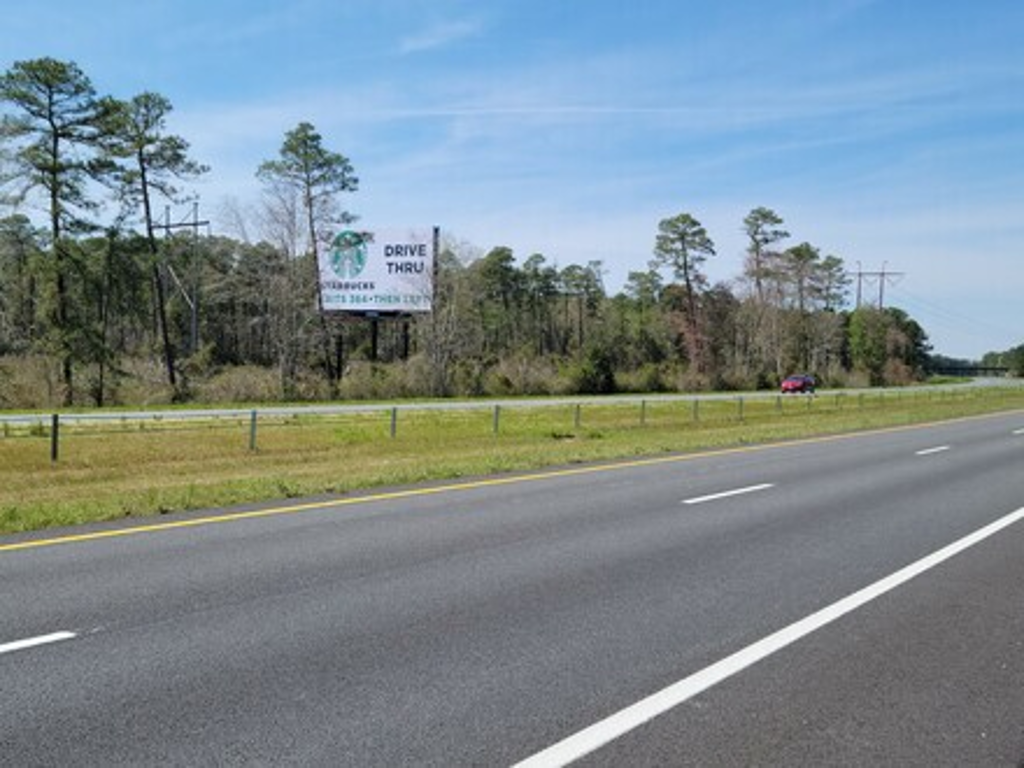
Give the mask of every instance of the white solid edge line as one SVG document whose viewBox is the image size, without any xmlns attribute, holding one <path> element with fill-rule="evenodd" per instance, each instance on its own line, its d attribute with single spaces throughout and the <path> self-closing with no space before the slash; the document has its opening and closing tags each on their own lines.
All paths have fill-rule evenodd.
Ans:
<svg viewBox="0 0 1024 768">
<path fill-rule="evenodd" d="M 762 484 L 699 497 L 682 500 L 682 504 L 692 505 L 755 492 L 768 489 L 774 487 L 773 484 Z"/>
<path fill-rule="evenodd" d="M 947 451 L 950 450 L 950 446 L 939 446 L 931 448 L 922 450 L 916 452 L 916 456 L 925 456 Z"/>
<path fill-rule="evenodd" d="M 1014 430 L 1012 434 L 1017 435 L 1024 435 L 1024 427 L 1020 429 Z"/>
<path fill-rule="evenodd" d="M 75 638 L 77 636 L 74 632 L 60 631 L 46 635 L 0 644 L 0 654 L 8 653 Z"/>
<path fill-rule="evenodd" d="M 514 768 L 551 768 L 568 765 L 793 643 L 901 585 L 1024 518 L 1023 507 L 878 581 L 800 620 L 586 728 L 516 764 Z"/>
</svg>

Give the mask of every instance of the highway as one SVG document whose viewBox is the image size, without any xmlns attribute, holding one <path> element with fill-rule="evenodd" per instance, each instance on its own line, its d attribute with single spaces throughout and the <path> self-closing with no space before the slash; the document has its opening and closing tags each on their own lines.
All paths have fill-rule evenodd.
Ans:
<svg viewBox="0 0 1024 768">
<path fill-rule="evenodd" d="M 859 435 L 613 463 L 194 514 L 0 538 L 0 764 L 23 766 L 202 765 L 461 766 L 1022 765 L 1024 741 L 1024 412 Z"/>
</svg>

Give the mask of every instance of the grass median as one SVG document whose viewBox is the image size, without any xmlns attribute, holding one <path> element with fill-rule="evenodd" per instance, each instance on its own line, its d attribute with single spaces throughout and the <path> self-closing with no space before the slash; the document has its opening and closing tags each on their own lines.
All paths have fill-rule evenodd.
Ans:
<svg viewBox="0 0 1024 768">
<path fill-rule="evenodd" d="M 949 388 L 789 397 L 740 397 L 710 400 L 590 400 L 568 405 L 525 400 L 519 405 L 446 411 L 409 409 L 334 415 L 259 416 L 255 434 L 249 418 L 172 421 L 118 421 L 61 426 L 58 459 L 51 462 L 52 436 L 46 426 L 5 427 L 0 436 L 0 533 L 21 532 L 123 518 L 350 491 L 587 462 L 780 441 L 1024 409 L 1024 387 Z"/>
</svg>

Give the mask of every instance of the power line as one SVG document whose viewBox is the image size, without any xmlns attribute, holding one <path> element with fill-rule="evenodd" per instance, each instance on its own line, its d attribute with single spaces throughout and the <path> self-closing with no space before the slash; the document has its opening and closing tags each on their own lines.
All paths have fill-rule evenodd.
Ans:
<svg viewBox="0 0 1024 768">
<path fill-rule="evenodd" d="M 925 313 L 931 316 L 940 324 L 966 334 L 972 335 L 980 340 L 989 338 L 993 335 L 1002 335 L 1006 332 L 1006 328 L 960 312 L 944 304 L 939 304 L 923 298 L 901 287 L 897 290 L 900 298 L 912 306 L 916 306 Z"/>
</svg>

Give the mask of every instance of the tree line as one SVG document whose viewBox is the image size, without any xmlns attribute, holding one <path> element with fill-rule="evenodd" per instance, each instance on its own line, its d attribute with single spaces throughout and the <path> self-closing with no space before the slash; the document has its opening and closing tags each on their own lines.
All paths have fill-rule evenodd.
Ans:
<svg viewBox="0 0 1024 768">
<path fill-rule="evenodd" d="M 848 307 L 849 281 L 842 259 L 804 241 L 791 245 L 782 217 L 769 208 L 755 208 L 742 221 L 748 252 L 742 273 L 728 283 L 709 284 L 704 265 L 716 255 L 713 240 L 693 215 L 681 212 L 655 223 L 648 269 L 630 273 L 624 289 L 612 296 L 605 289 L 601 262 L 560 266 L 545 254 L 531 254 L 520 262 L 507 246 L 485 251 L 447 237 L 438 259 L 433 314 L 395 319 L 354 319 L 324 314 L 317 309 L 317 246 L 355 220 L 342 201 L 359 187 L 350 159 L 326 147 L 315 127 L 304 121 L 285 134 L 278 154 L 253 169 L 264 193 L 258 210 L 235 213 L 238 233 L 232 237 L 160 225 L 157 205 L 181 200 L 179 186 L 210 170 L 189 156 L 189 142 L 167 131 L 170 100 L 150 91 L 125 99 L 100 95 L 76 64 L 47 58 L 16 63 L 0 77 L 0 100 L 5 109 L 0 126 L 0 360 L 45 360 L 52 370 L 52 398 L 61 404 L 122 402 L 138 361 L 159 361 L 160 381 L 151 385 L 176 401 L 195 398 L 201 384 L 239 370 L 274 382 L 269 395 L 285 399 L 388 395 L 456 395 L 771 387 L 791 371 L 811 372 L 825 382 L 902 383 L 921 377 L 927 368 L 929 347 L 925 331 L 898 308 Z"/>
</svg>

